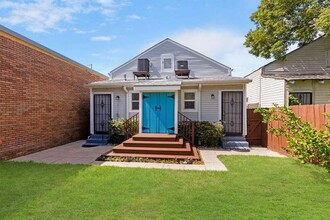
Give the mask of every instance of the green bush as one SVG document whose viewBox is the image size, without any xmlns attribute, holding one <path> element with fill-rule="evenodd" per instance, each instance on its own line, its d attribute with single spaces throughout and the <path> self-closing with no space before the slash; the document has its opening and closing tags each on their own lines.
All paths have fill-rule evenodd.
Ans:
<svg viewBox="0 0 330 220">
<path fill-rule="evenodd" d="M 209 147 L 213 147 L 217 145 L 219 139 L 224 136 L 224 127 L 222 123 L 220 122 L 216 122 L 212 123 L 207 121 L 197 121 L 195 122 L 196 130 L 196 137 L 200 145 Z"/>
<path fill-rule="evenodd" d="M 281 107 L 274 105 L 274 107 L 269 109 L 257 109 L 256 112 L 260 112 L 263 117 L 263 122 L 267 123 L 271 121 L 277 121 L 281 122 L 279 127 L 274 128 L 274 127 L 269 126 L 268 131 L 269 132 L 277 136 L 283 136 L 287 138 L 288 142 L 288 147 L 284 148 L 288 153 L 290 155 L 297 157 L 303 163 L 310 163 L 319 165 L 326 168 L 330 173 L 330 114 L 326 114 L 329 123 L 325 124 L 326 129 L 322 130 L 318 130 L 313 127 L 310 122 L 303 122 L 300 117 L 297 117 L 291 109 L 287 106 Z"/>
<path fill-rule="evenodd" d="M 117 118 L 119 119 L 114 119 L 109 121 L 109 141 L 112 143 L 120 143 L 124 141 L 124 125 L 125 119 L 123 118 Z"/>
</svg>

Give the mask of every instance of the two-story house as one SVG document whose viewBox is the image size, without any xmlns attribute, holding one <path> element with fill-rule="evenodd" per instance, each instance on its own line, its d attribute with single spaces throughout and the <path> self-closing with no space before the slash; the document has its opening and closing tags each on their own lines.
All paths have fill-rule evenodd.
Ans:
<svg viewBox="0 0 330 220">
<path fill-rule="evenodd" d="M 165 39 L 110 72 L 110 80 L 100 81 L 89 84 L 91 97 L 91 119 L 90 134 L 108 133 L 107 120 L 123 117 L 127 119 L 137 114 L 139 119 L 139 133 L 158 133 L 177 134 L 179 120 L 182 115 L 194 121 L 208 121 L 212 122 L 223 121 L 227 136 L 239 136 L 244 137 L 246 133 L 246 94 L 245 89 L 247 84 L 251 80 L 238 77 L 233 77 L 231 68 L 170 39 Z"/>
</svg>

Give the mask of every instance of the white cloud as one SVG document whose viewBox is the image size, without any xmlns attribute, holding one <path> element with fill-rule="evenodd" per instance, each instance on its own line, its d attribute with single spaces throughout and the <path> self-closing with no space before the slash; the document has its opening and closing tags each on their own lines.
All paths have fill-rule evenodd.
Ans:
<svg viewBox="0 0 330 220">
<path fill-rule="evenodd" d="M 140 20 L 141 18 L 141 17 L 135 14 L 130 14 L 132 15 L 128 15 L 127 18 L 129 19 L 136 20 Z"/>
<path fill-rule="evenodd" d="M 117 36 L 113 35 L 111 36 L 97 36 L 91 37 L 91 40 L 94 41 L 110 41 L 117 38 L 115 37 Z"/>
<path fill-rule="evenodd" d="M 258 58 L 248 53 L 248 49 L 243 45 L 244 39 L 244 35 L 235 32 L 230 30 L 225 30 L 213 28 L 197 28 L 193 29 L 188 29 L 174 35 L 172 39 L 186 46 L 220 62 L 234 69 L 233 74 L 235 76 L 244 76 L 250 73 L 270 61 L 262 58 Z"/>
<path fill-rule="evenodd" d="M 85 34 L 93 33 L 96 31 L 94 30 L 81 30 L 77 28 L 74 28 L 72 29 L 74 33 L 82 35 Z"/>
<path fill-rule="evenodd" d="M 129 4 L 117 3 L 113 0 L 99 0 L 95 1 L 85 0 L 63 0 L 59 1 L 55 0 L 44 0 L 22 1 L 6 0 L 0 2 L 0 23 L 12 25 L 24 25 L 28 31 L 35 32 L 46 32 L 53 29 L 60 31 L 65 30 L 60 26 L 64 23 L 71 22 L 78 14 L 83 13 L 87 14 L 100 12 L 102 14 L 106 16 L 113 16 L 116 10 Z"/>
</svg>

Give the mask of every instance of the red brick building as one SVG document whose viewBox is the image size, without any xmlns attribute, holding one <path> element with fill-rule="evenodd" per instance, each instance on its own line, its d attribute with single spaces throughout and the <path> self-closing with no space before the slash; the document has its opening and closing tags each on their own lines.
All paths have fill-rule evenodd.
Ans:
<svg viewBox="0 0 330 220">
<path fill-rule="evenodd" d="M 85 85 L 91 82 L 101 80 L 107 79 L 107 77 L 80 64 L 20 35 L 0 25 L 0 159 L 4 160 L 13 158 L 81 139 L 86 138 L 89 133 L 89 90 Z"/>
</svg>

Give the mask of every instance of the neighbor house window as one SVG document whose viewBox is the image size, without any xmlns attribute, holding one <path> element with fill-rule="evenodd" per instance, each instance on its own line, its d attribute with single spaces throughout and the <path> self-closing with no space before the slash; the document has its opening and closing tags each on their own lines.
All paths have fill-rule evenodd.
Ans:
<svg viewBox="0 0 330 220">
<path fill-rule="evenodd" d="M 197 111 L 197 91 L 193 90 L 188 90 L 190 91 L 182 91 L 182 95 L 181 100 L 182 98 L 182 109 L 183 113 L 185 110 L 186 112 L 190 111 Z"/>
<path fill-rule="evenodd" d="M 307 105 L 312 104 L 312 92 L 290 92 L 289 95 L 294 97 L 295 98 L 296 98 L 299 103 L 299 104 L 303 105 Z M 289 100 L 289 105 L 296 105 L 297 103 L 293 102 L 295 101 Z"/>
<path fill-rule="evenodd" d="M 326 57 L 326 66 L 329 67 L 330 67 L 330 49 L 328 52 L 327 50 Z"/>
<path fill-rule="evenodd" d="M 138 111 L 139 109 L 139 93 L 133 93 L 132 91 L 131 96 L 131 106 L 130 111 Z"/>
<path fill-rule="evenodd" d="M 174 58 L 173 54 L 165 54 L 161 55 L 161 71 L 164 72 L 173 72 L 174 70 Z"/>
</svg>

